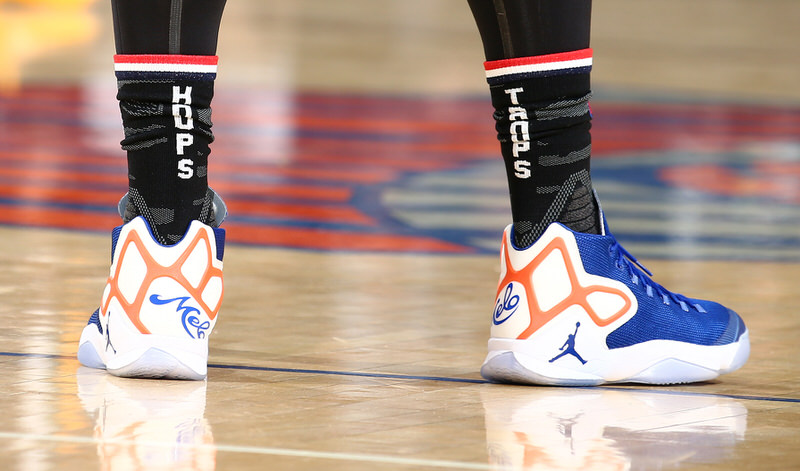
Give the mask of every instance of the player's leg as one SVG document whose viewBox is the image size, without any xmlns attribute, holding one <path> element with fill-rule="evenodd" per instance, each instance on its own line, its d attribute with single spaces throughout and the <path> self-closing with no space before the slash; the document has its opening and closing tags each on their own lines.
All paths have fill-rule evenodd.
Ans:
<svg viewBox="0 0 800 471">
<path fill-rule="evenodd" d="M 591 1 L 587 0 L 496 0 L 470 0 L 471 6 L 480 30 L 487 59 L 486 66 L 501 148 L 506 167 L 511 198 L 515 242 L 522 247 L 529 246 L 554 221 L 559 221 L 576 231 L 598 233 L 597 207 L 593 199 L 589 168 L 591 143 L 589 110 L 591 57 L 589 42 Z"/>
<path fill-rule="evenodd" d="M 107 369 L 120 376 L 202 379 L 206 374 L 208 336 L 213 328 L 222 296 L 222 252 L 225 232 L 218 227 L 225 215 L 224 205 L 207 185 L 209 145 L 213 140 L 210 106 L 214 87 L 217 38 L 225 0 L 112 0 L 116 53 L 114 60 L 124 132 L 122 147 L 127 152 L 129 189 L 119 208 L 124 224 L 112 232 L 112 267 L 99 309 L 93 314 L 81 337 L 78 356 L 83 365 Z"/>
<path fill-rule="evenodd" d="M 224 0 L 112 0 L 117 54 L 114 59 L 125 138 L 121 144 L 128 154 L 129 192 L 126 220 L 141 215 L 147 219 L 157 240 L 165 246 L 180 241 L 191 220 L 208 221 L 212 198 L 208 191 L 207 168 L 209 145 L 212 141 L 210 110 L 216 72 L 216 47 Z"/>
<path fill-rule="evenodd" d="M 749 353 L 748 334 L 739 316 L 721 305 L 672 293 L 649 278 L 649 274 L 610 234 L 592 186 L 590 175 L 590 74 L 593 54 L 589 47 L 591 0 L 468 0 L 484 44 L 486 74 L 494 106 L 497 131 L 509 183 L 513 223 L 505 231 L 501 253 L 501 278 L 497 293 L 489 351 L 481 373 L 492 381 L 571 385 L 587 385 L 614 382 L 674 383 L 706 380 L 741 367 Z M 556 356 L 569 335 L 573 336 L 571 355 Z"/>
</svg>

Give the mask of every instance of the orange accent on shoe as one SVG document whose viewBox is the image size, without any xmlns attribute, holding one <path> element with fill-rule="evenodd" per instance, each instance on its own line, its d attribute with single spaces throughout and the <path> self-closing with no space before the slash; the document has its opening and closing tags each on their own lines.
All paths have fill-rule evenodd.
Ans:
<svg viewBox="0 0 800 471">
<path fill-rule="evenodd" d="M 203 290 L 211 279 L 216 276 L 222 280 L 222 270 L 213 266 L 212 261 L 211 248 L 213 244 L 205 230 L 200 230 L 178 259 L 171 266 L 165 267 L 156 262 L 146 249 L 145 245 L 138 233 L 134 231 L 129 232 L 126 240 L 119 242 L 125 244 L 120 251 L 115 272 L 109 276 L 107 283 L 110 287 L 110 292 L 101 310 L 100 315 L 106 315 L 111 299 L 116 297 L 130 319 L 140 332 L 144 334 L 152 333 L 143 325 L 139 317 L 147 289 L 155 279 L 165 277 L 171 278 L 182 286 L 203 309 L 208 315 L 211 320 L 215 319 L 220 307 L 224 292 L 224 285 L 215 309 L 211 309 L 202 299 Z M 131 243 L 135 246 L 144 260 L 147 267 L 147 272 L 133 303 L 128 303 L 122 294 L 117 283 L 124 258 Z M 196 289 L 182 276 L 181 269 L 183 264 L 192 253 L 195 247 L 202 242 L 207 244 L 208 259 L 206 265 L 206 269 Z"/>
<path fill-rule="evenodd" d="M 614 288 L 595 284 L 586 286 L 582 285 L 578 278 L 576 268 L 568 254 L 566 242 L 563 238 L 557 237 L 548 244 L 533 260 L 520 270 L 514 270 L 510 260 L 508 247 L 507 236 L 504 236 L 502 249 L 506 268 L 506 273 L 499 285 L 496 296 L 499 297 L 500 293 L 509 283 L 514 282 L 520 283 L 524 287 L 528 301 L 528 306 L 531 320 L 529 326 L 516 338 L 526 339 L 548 322 L 569 307 L 575 305 L 581 306 L 598 326 L 606 326 L 623 316 L 632 307 L 632 300 L 621 290 Z M 545 312 L 541 310 L 530 280 L 534 271 L 553 251 L 558 251 L 564 262 L 571 286 L 571 291 L 569 295 L 555 306 Z M 596 292 L 601 292 L 621 296 L 625 301 L 625 305 L 617 312 L 606 319 L 601 318 L 587 300 L 589 295 Z"/>
</svg>

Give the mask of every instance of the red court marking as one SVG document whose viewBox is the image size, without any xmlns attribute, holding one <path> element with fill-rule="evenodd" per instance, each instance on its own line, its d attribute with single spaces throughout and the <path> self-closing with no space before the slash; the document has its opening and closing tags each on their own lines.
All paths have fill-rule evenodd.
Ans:
<svg viewBox="0 0 800 471">
<path fill-rule="evenodd" d="M 788 178 L 800 176 L 800 162 L 756 162 L 754 166 L 757 172 L 762 174 L 774 176 L 776 178 Z M 800 181 L 797 181 L 797 185 L 800 186 Z"/>
<path fill-rule="evenodd" d="M 41 202 L 58 201 L 64 203 L 93 204 L 101 205 L 105 203 L 115 204 L 121 196 L 120 191 L 109 190 L 69 189 L 71 188 L 36 186 L 24 185 L 15 185 L 0 183 L 0 197 L 17 199 L 29 202 Z"/>
<path fill-rule="evenodd" d="M 366 250 L 428 250 L 463 251 L 471 249 L 423 237 L 403 236 L 392 241 L 386 234 L 376 234 L 378 223 L 358 209 L 352 199 L 362 188 L 372 192 L 408 173 L 465 168 L 474 161 L 494 161 L 502 165 L 493 129 L 492 108 L 486 95 L 478 99 L 387 96 L 304 94 L 290 95 L 246 89 L 229 89 L 218 92 L 214 112 L 217 135 L 210 161 L 210 184 L 228 200 L 234 214 L 286 219 L 287 226 L 239 224 L 243 232 L 231 231 L 233 239 L 321 249 L 360 250 L 359 243 L 368 244 Z M 120 222 L 116 215 L 51 209 L 56 202 L 110 206 L 110 210 L 127 186 L 125 153 L 117 147 L 122 134 L 112 86 L 99 88 L 109 96 L 96 102 L 98 91 L 72 86 L 27 86 L 15 92 L 0 92 L 0 196 L 14 199 L 2 222 L 71 228 L 111 228 Z M 722 152 L 733 150 L 744 143 L 785 141 L 794 142 L 800 128 L 800 113 L 791 108 L 716 104 L 601 103 L 594 105 L 594 156 L 640 155 L 647 151 Z M 789 201 L 799 201 L 796 166 L 765 163 L 742 173 L 728 169 L 677 169 L 661 174 L 672 186 L 696 188 L 708 178 L 714 181 L 710 191 L 731 196 L 768 196 L 776 192 Z M 293 220 L 341 223 L 370 228 L 368 233 L 291 226 Z M 43 209 L 26 203 L 42 203 Z"/>
<path fill-rule="evenodd" d="M 120 217 L 112 213 L 97 213 L 67 209 L 58 209 L 24 206 L 16 206 L 2 205 L 2 211 L 0 211 L 0 223 L 40 227 L 85 230 L 102 230 L 107 228 L 109 233 L 113 227 L 117 226 L 121 223 Z"/>
<path fill-rule="evenodd" d="M 409 159 L 381 157 L 379 162 L 375 162 L 375 157 L 365 156 L 358 156 L 343 154 L 339 155 L 323 154 L 309 154 L 305 153 L 298 156 L 298 161 L 311 164 L 316 163 L 329 163 L 334 160 L 342 164 L 355 165 L 377 165 L 383 167 L 388 167 L 400 171 L 427 171 L 442 170 L 453 167 L 455 162 L 435 159 L 417 160 Z"/>
<path fill-rule="evenodd" d="M 243 243 L 309 249 L 332 250 L 345 250 L 397 252 L 475 253 L 476 249 L 425 237 L 377 234 L 349 231 L 260 225 L 256 226 L 242 223 L 231 222 L 225 224 L 227 231 L 227 241 Z"/>
<path fill-rule="evenodd" d="M 365 133 L 376 133 L 388 135 L 405 135 L 411 133 L 418 135 L 448 133 L 470 133 L 483 130 L 484 126 L 479 124 L 464 122 L 457 122 L 437 120 L 424 115 L 409 116 L 405 119 L 397 117 L 386 117 L 371 119 L 364 119 L 341 117 L 309 117 L 298 115 L 265 114 L 260 116 L 257 122 L 258 127 L 267 126 L 275 126 L 280 127 L 288 125 L 295 129 L 301 129 Z M 243 115 L 235 110 L 222 108 L 218 112 L 215 106 L 214 115 L 216 121 L 224 121 L 227 127 L 241 124 L 248 128 L 253 127 L 254 122 L 249 115 Z"/>
<path fill-rule="evenodd" d="M 327 206 L 256 202 L 231 199 L 228 206 L 232 214 L 246 216 L 282 218 L 301 221 L 322 221 L 343 224 L 350 224 L 371 227 L 376 226 L 376 222 L 353 207 L 343 206 Z M 96 205 L 108 204 L 111 208 L 119 199 L 122 192 L 110 190 L 99 190 L 75 189 L 33 186 L 17 186 L 0 183 L 0 197 L 19 199 L 28 202 L 41 202 L 58 201 L 64 203 Z"/>
<path fill-rule="evenodd" d="M 344 187 L 321 187 L 308 185 L 275 183 L 249 183 L 225 181 L 212 178 L 211 186 L 227 200 L 239 197 L 256 196 L 266 196 L 283 197 L 298 200 L 318 200 L 328 202 L 347 202 L 352 196 L 352 189 Z"/>
<path fill-rule="evenodd" d="M 228 179 L 232 181 L 242 180 L 242 176 L 250 175 L 295 178 L 301 180 L 310 180 L 334 183 L 361 183 L 368 184 L 392 181 L 396 174 L 390 170 L 370 171 L 329 169 L 308 167 L 304 168 L 297 166 L 283 168 L 252 165 L 228 164 L 215 161 L 213 174 L 211 178 L 212 182 L 217 179 Z M 265 185 L 271 184 L 265 181 Z"/>
<path fill-rule="evenodd" d="M 267 165 L 225 163 L 220 159 L 213 162 L 214 173 L 211 180 L 228 178 L 235 181 L 240 179 L 239 175 L 252 175 L 294 178 L 312 180 L 320 180 L 328 182 L 377 183 L 393 180 L 395 173 L 387 169 L 350 169 L 344 170 L 319 168 L 279 167 Z M 3 152 L 0 158 L 6 161 L 11 161 L 41 163 L 51 162 L 56 163 L 87 163 L 79 156 L 64 156 L 55 154 L 32 152 Z M 53 170 L 37 165 L 30 168 L 7 168 L 1 170 L 7 174 L 39 176 L 39 174 L 52 175 L 52 172 L 64 173 L 70 171 L 57 169 Z M 75 171 L 76 177 L 84 181 L 109 181 L 109 175 L 115 181 L 126 181 L 125 173 L 123 169 L 118 175 L 90 174 Z M 125 160 L 117 160 L 115 167 L 125 168 Z M 110 157 L 109 164 L 116 160 Z M 86 178 L 91 175 L 95 178 Z"/>
<path fill-rule="evenodd" d="M 764 129 L 770 127 L 775 123 L 782 125 L 800 125 L 800 112 L 793 108 L 786 108 L 771 106 L 760 106 L 717 104 L 678 104 L 660 103 L 654 106 L 650 103 L 629 104 L 621 103 L 602 103 L 592 106 L 593 111 L 598 111 L 605 116 L 621 115 L 635 122 L 638 116 L 645 119 L 656 118 L 673 118 L 676 122 L 681 121 L 680 125 L 688 126 L 712 124 L 721 120 L 728 122 L 745 122 L 755 126 L 763 124 Z M 660 127 L 665 123 L 659 123 Z"/>
<path fill-rule="evenodd" d="M 229 200 L 229 212 L 238 216 L 246 216 L 283 218 L 301 221 L 315 221 L 342 224 L 351 224 L 363 226 L 376 226 L 376 222 L 355 208 L 346 206 L 329 206 L 257 202 L 237 200 Z"/>
<path fill-rule="evenodd" d="M 46 181 L 76 182 L 87 183 L 103 183 L 116 184 L 120 185 L 123 190 L 127 188 L 127 180 L 124 174 L 100 174 L 82 173 L 77 171 L 69 172 L 58 169 L 50 169 L 45 167 L 23 168 L 4 168 L 0 167 L 0 176 L 19 178 L 18 184 L 31 185 Z"/>
<path fill-rule="evenodd" d="M 55 102 L 64 101 L 85 101 L 85 91 L 82 87 L 76 86 L 52 85 L 26 85 L 20 89 L 11 90 L 3 89 L 0 93 L 0 98 L 4 100 L 13 99 L 53 101 Z"/>
<path fill-rule="evenodd" d="M 124 179 L 127 166 L 125 158 L 121 155 L 117 156 L 83 155 L 76 153 L 72 154 L 64 152 L 65 147 L 60 148 L 54 147 L 38 147 L 34 150 L 30 150 L 0 151 L 0 162 L 21 162 L 31 164 L 32 166 L 38 163 L 45 163 L 58 165 L 71 164 L 87 164 L 114 169 L 121 169 L 122 173 L 121 178 Z"/>
<path fill-rule="evenodd" d="M 126 166 L 124 158 L 63 155 L 53 153 L 11 152 L 0 151 L 0 176 L 4 176 L 20 178 L 20 182 L 28 186 L 33 182 L 46 188 L 62 182 L 103 182 L 120 184 L 120 191 L 124 192 L 127 186 L 127 181 L 124 176 Z M 303 185 L 299 184 L 233 182 L 212 177 L 212 186 L 225 195 L 272 196 L 306 200 L 320 200 L 334 202 L 344 202 L 349 200 L 352 195 L 352 189 L 347 187 Z M 82 164 L 90 163 L 96 165 L 119 169 L 119 174 L 92 174 L 98 177 L 87 177 L 87 173 L 76 170 L 72 171 L 42 167 L 39 163 L 65 164 L 63 163 Z M 1 162 L 19 162 L 31 164 L 29 167 L 3 168 Z M 212 176 L 217 166 L 212 160 Z"/>
<path fill-rule="evenodd" d="M 769 172 L 749 174 L 742 174 L 733 169 L 725 167 L 712 165 L 686 165 L 658 169 L 658 177 L 673 186 L 702 192 L 729 196 L 748 197 L 762 197 L 767 199 L 800 203 L 800 182 L 795 178 L 786 178 L 781 174 L 776 175 L 772 171 L 779 171 L 781 167 L 771 168 Z"/>
</svg>

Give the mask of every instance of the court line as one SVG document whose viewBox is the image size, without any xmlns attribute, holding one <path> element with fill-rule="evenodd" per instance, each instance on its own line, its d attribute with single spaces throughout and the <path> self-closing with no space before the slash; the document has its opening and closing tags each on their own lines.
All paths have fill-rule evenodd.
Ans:
<svg viewBox="0 0 800 471">
<path fill-rule="evenodd" d="M 481 379 L 477 379 L 437 376 L 414 375 L 385 373 L 377 373 L 331 370 L 287 368 L 226 364 L 208 364 L 209 368 L 218 369 L 309 374 L 391 379 L 432 381 L 458 383 L 477 384 L 492 384 L 491 382 Z M 719 397 L 751 401 L 762 401 L 792 403 L 800 403 L 800 398 L 746 395 L 656 389 L 635 389 L 623 386 L 607 385 L 609 386 L 569 387 L 572 389 L 605 390 L 654 393 L 672 395 Z M 71 360 L 77 361 L 76 357 L 65 355 L 32 353 L 14 352 L 0 352 L 0 356 L 31 358 L 41 358 Z M 553 386 L 542 386 L 552 388 L 558 388 Z"/>
<path fill-rule="evenodd" d="M 485 470 L 490 469 L 488 464 L 469 462 L 414 458 L 406 458 L 387 455 L 367 454 L 339 452 L 328 452 L 282 448 L 217 444 L 207 444 L 195 445 L 183 443 L 167 443 L 155 441 L 122 439 L 97 439 L 89 437 L 57 434 L 51 435 L 5 432 L 0 432 L 0 438 L 9 439 L 97 445 L 98 444 L 109 444 L 142 447 L 165 448 L 171 449 L 176 448 L 191 449 L 197 451 L 209 451 L 243 453 L 280 456 L 378 463 L 425 467 Z"/>
<path fill-rule="evenodd" d="M 311 374 L 364 377 L 389 379 L 418 380 L 464 383 L 479 384 L 489 384 L 487 380 L 436 376 L 413 375 L 384 373 L 354 372 L 350 371 L 285 368 L 238 365 L 209 364 L 208 368 L 261 371 Z"/>
</svg>

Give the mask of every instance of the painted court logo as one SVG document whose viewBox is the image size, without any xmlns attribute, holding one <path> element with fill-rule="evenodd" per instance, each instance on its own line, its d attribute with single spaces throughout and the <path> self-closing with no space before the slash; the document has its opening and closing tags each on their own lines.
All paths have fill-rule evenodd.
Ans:
<svg viewBox="0 0 800 471">
<path fill-rule="evenodd" d="M 578 329 L 580 326 L 580 322 L 576 322 L 576 325 L 574 333 L 570 334 L 565 342 L 560 349 L 561 353 L 557 355 L 548 361 L 551 363 L 566 355 L 572 355 L 576 358 L 583 364 L 587 363 L 578 353 L 575 349 L 576 337 Z"/>
<path fill-rule="evenodd" d="M 182 312 L 182 325 L 191 338 L 202 339 L 206 337 L 206 330 L 210 328 L 210 321 L 201 322 L 199 318 L 194 314 L 200 314 L 200 311 L 195 307 L 183 305 L 190 299 L 188 296 L 165 299 L 161 299 L 159 295 L 155 294 L 149 297 L 150 302 L 156 305 L 164 305 L 178 301 L 176 312 Z M 194 335 L 190 329 L 195 330 Z"/>
</svg>

